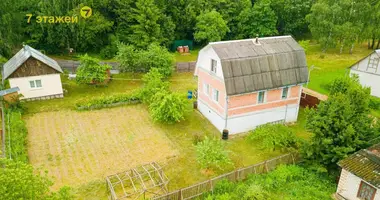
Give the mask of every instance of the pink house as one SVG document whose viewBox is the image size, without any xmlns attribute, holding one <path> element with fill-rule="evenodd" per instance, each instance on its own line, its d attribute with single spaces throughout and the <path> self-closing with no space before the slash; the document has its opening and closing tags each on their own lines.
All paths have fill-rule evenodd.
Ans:
<svg viewBox="0 0 380 200">
<path fill-rule="evenodd" d="M 228 129 L 230 134 L 245 132 L 253 129 L 259 125 L 274 122 L 292 122 L 297 120 L 302 85 L 308 81 L 308 73 L 304 51 L 300 45 L 290 36 L 283 36 L 279 37 L 272 37 L 241 40 L 225 41 L 209 43 L 207 46 L 200 50 L 196 65 L 195 74 L 198 78 L 198 110 L 219 130 Z"/>
</svg>

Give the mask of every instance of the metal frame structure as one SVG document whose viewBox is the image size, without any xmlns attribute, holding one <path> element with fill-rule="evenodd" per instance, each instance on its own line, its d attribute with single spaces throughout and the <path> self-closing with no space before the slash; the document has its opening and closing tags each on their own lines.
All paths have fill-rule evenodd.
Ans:
<svg viewBox="0 0 380 200">
<path fill-rule="evenodd" d="M 106 177 L 106 181 L 110 194 L 112 200 L 127 199 L 138 199 L 142 197 L 142 195 L 145 200 L 147 194 L 155 196 L 165 194 L 168 192 L 167 183 L 168 185 L 169 180 L 163 171 L 162 167 L 155 162 L 153 162 L 123 172 L 114 174 Z"/>
</svg>

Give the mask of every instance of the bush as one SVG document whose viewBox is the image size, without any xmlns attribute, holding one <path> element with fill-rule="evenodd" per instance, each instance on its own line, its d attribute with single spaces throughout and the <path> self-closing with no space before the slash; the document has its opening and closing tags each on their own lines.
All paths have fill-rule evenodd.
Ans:
<svg viewBox="0 0 380 200">
<path fill-rule="evenodd" d="M 273 151 L 277 149 L 284 150 L 290 150 L 298 148 L 299 144 L 299 142 L 295 134 L 291 129 L 284 125 L 280 124 L 267 124 L 257 128 L 254 130 L 250 131 L 249 135 L 247 136 L 247 140 L 251 142 L 263 141 L 262 142 L 262 148 L 267 149 Z"/>
<path fill-rule="evenodd" d="M 151 103 L 154 96 L 157 92 L 162 91 L 168 91 L 169 89 L 169 83 L 165 81 L 163 81 L 164 76 L 161 74 L 157 68 L 152 68 L 148 73 L 144 75 L 142 79 L 144 83 L 144 87 L 140 90 L 140 94 L 143 102 L 149 104 L 147 103 Z"/>
<path fill-rule="evenodd" d="M 221 170 L 233 164 L 230 158 L 229 157 L 229 152 L 225 149 L 223 144 L 221 140 L 215 138 L 211 139 L 207 137 L 205 137 L 205 139 L 196 145 L 197 161 L 201 166 L 204 169 L 219 169 Z"/>
<path fill-rule="evenodd" d="M 310 45 L 310 40 L 302 40 L 298 42 L 300 46 L 304 49 L 305 53 L 307 53 L 309 49 Z"/>
<path fill-rule="evenodd" d="M 104 59 L 110 59 L 116 56 L 117 51 L 117 47 L 113 45 L 108 45 L 100 51 L 100 57 Z"/>
<path fill-rule="evenodd" d="M 370 109 L 379 110 L 380 108 L 380 98 L 379 98 L 372 96 L 371 96 L 369 100 L 369 107 Z"/>
<path fill-rule="evenodd" d="M 184 115 L 186 110 L 186 106 L 187 102 L 185 97 L 180 95 L 177 93 L 168 93 L 167 91 L 163 90 L 161 91 L 160 91 L 155 94 L 149 107 L 151 115 L 153 119 L 153 120 L 167 123 L 171 124 L 172 123 L 179 122 L 184 119 Z"/>
<path fill-rule="evenodd" d="M 80 64 L 77 70 L 75 79 L 77 83 L 84 84 L 95 84 L 104 83 L 108 77 L 107 70 L 111 69 L 112 67 L 108 65 L 100 65 L 98 59 L 94 58 L 91 57 L 86 54 L 80 58 Z"/>
<path fill-rule="evenodd" d="M 139 94 L 136 92 L 129 94 L 117 94 L 110 96 L 102 96 L 98 98 L 91 99 L 79 102 L 76 103 L 76 109 L 79 110 L 84 110 L 99 109 L 101 108 L 113 106 L 121 104 L 134 104 L 139 103 L 141 102 Z"/>
<path fill-rule="evenodd" d="M 0 159 L 0 179 L 0 199 L 16 199 L 47 200 L 69 200 L 74 198 L 69 187 L 65 187 L 61 188 L 58 192 L 50 192 L 49 187 L 54 183 L 48 179 L 46 175 L 38 175 L 42 173 L 36 173 L 31 165 L 19 161 L 4 159 Z"/>
<path fill-rule="evenodd" d="M 10 156 L 13 160 L 22 162 L 24 163 L 28 163 L 27 142 L 27 129 L 24 121 L 22 120 L 22 116 L 20 111 L 15 111 L 7 108 L 5 117 L 6 127 L 6 155 L 9 159 Z"/>
</svg>

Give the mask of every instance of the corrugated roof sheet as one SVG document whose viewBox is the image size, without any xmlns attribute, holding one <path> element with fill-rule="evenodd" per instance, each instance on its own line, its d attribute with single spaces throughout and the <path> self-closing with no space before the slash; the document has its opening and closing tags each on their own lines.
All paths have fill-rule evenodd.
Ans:
<svg viewBox="0 0 380 200">
<path fill-rule="evenodd" d="M 61 68 L 56 61 L 43 54 L 39 51 L 27 45 L 25 45 L 21 50 L 12 57 L 9 61 L 4 64 L 4 79 L 8 78 L 11 74 L 17 70 L 28 58 L 32 57 L 42 62 L 56 70 L 62 73 L 63 72 Z"/>
<path fill-rule="evenodd" d="M 14 87 L 14 88 L 7 89 L 5 90 L 1 90 L 0 92 L 0 96 L 2 96 L 12 93 L 20 91 L 19 90 L 19 88 L 18 87 Z"/>
<path fill-rule="evenodd" d="M 259 44 L 255 43 L 255 39 L 228 41 L 209 43 L 221 60 L 222 69 L 225 81 L 226 90 L 228 95 L 233 95 L 253 92 L 258 90 L 271 89 L 295 84 L 306 83 L 308 79 L 308 72 L 304 50 L 291 36 L 284 36 L 280 37 L 258 38 Z"/>
<path fill-rule="evenodd" d="M 369 148 L 361 150 L 340 161 L 338 164 L 341 167 L 357 176 L 376 187 L 380 189 L 380 143 L 379 143 Z"/>
</svg>

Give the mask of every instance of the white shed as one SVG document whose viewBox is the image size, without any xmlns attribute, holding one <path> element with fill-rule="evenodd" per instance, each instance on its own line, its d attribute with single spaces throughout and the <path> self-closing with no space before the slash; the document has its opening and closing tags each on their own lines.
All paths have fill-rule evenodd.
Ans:
<svg viewBox="0 0 380 200">
<path fill-rule="evenodd" d="M 59 98 L 63 97 L 63 92 L 60 75 L 63 71 L 56 61 L 43 54 L 37 50 L 27 45 L 25 45 L 22 49 L 11 58 L 8 62 L 4 64 L 3 71 L 3 75 L 4 79 L 8 79 L 11 87 L 17 87 L 21 90 L 19 92 L 24 96 L 20 99 L 33 100 L 42 99 Z"/>
<path fill-rule="evenodd" d="M 372 96 L 380 97 L 380 49 L 377 50 L 376 50 L 366 57 L 357 62 L 353 65 L 350 68 L 350 75 L 355 74 L 359 76 L 359 80 L 362 86 L 370 87 Z"/>
</svg>

